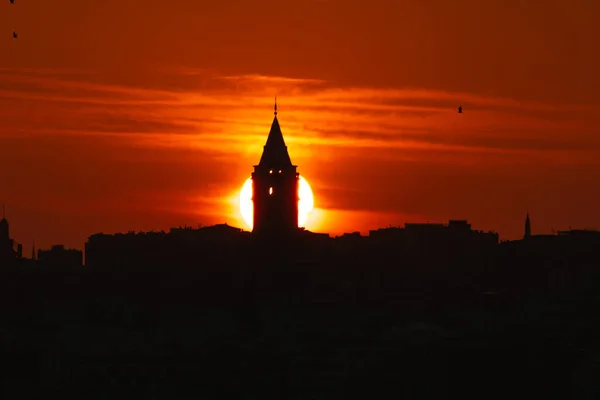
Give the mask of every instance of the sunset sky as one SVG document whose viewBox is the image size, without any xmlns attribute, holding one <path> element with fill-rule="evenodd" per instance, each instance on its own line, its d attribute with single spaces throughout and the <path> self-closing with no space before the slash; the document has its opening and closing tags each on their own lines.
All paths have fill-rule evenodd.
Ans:
<svg viewBox="0 0 600 400">
<path fill-rule="evenodd" d="M 258 161 L 273 118 L 273 97 L 278 95 L 279 119 L 292 160 L 313 188 L 316 208 L 306 228 L 338 234 L 412 222 L 445 222 L 449 219 L 468 219 L 476 229 L 496 230 L 504 240 L 522 236 L 525 213 L 529 208 L 534 234 L 572 228 L 600 228 L 600 56 L 598 51 L 600 2 L 591 0 L 369 0 L 231 0 L 209 1 L 187 0 L 20 0 L 0 3 L 0 202 L 4 203 L 13 238 L 28 249 L 32 242 L 43 248 L 59 243 L 81 249 L 89 234 L 168 229 L 173 226 L 223 223 L 246 228 L 237 207 L 236 195 Z"/>
</svg>

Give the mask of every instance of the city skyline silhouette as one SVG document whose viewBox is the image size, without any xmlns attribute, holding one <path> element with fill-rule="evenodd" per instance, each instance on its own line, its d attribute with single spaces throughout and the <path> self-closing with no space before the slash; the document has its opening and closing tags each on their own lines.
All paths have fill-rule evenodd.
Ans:
<svg viewBox="0 0 600 400">
<path fill-rule="evenodd" d="M 512 0 L 415 1 L 359 0 L 172 2 L 161 0 L 32 2 L 11 0 L 0 3 L 0 321 L 0 395 L 4 398 L 104 399 L 109 398 L 185 399 L 189 398 L 360 399 L 533 398 L 600 399 L 600 118 L 600 58 L 596 49 L 600 3 L 547 1 L 542 4 Z"/>
<path fill-rule="evenodd" d="M 41 265 L 69 265 L 74 269 L 88 264 L 88 247 L 95 249 L 94 239 L 100 236 L 118 238 L 122 236 L 173 235 L 178 231 L 208 231 L 228 231 L 232 234 L 249 233 L 266 243 L 283 241 L 295 247 L 304 232 L 317 237 L 337 240 L 366 238 L 375 243 L 379 242 L 387 236 L 403 242 L 403 231 L 410 236 L 422 231 L 422 240 L 437 242 L 441 229 L 445 229 L 450 237 L 466 230 L 469 234 L 487 238 L 488 243 L 497 245 L 512 241 L 502 240 L 497 232 L 473 229 L 468 220 L 458 219 L 450 219 L 446 224 L 437 222 L 405 222 L 404 226 L 390 225 L 370 230 L 368 234 L 363 236 L 359 231 L 352 231 L 333 237 L 325 232 L 313 233 L 300 223 L 299 214 L 301 198 L 304 194 L 300 192 L 300 175 L 297 171 L 298 166 L 293 165 L 278 118 L 277 98 L 275 98 L 273 109 L 274 117 L 259 161 L 250 177 L 250 201 L 252 209 L 252 223 L 249 231 L 223 223 L 212 226 L 197 224 L 197 228 L 185 224 L 165 230 L 131 231 L 109 233 L 97 232 L 89 235 L 85 243 L 85 249 L 69 248 L 62 244 L 55 243 L 49 248 L 35 248 L 35 241 L 31 247 L 31 261 Z M 592 229 L 582 229 L 554 230 L 550 233 L 537 233 L 533 231 L 529 212 L 527 208 L 521 237 L 515 242 L 522 241 L 526 244 L 535 243 L 534 239 L 545 246 L 549 246 L 563 237 L 584 238 L 600 237 L 600 231 Z M 11 237 L 9 223 L 6 217 L 5 205 L 3 203 L 0 224 L 0 245 L 3 249 L 0 263 L 4 265 L 17 265 L 28 259 L 22 243 Z M 94 254 L 113 251 L 109 248 L 104 250 L 92 250 L 91 265 L 101 264 L 106 266 L 107 261 L 96 261 Z M 240 194 L 239 210 L 242 214 L 244 191 L 242 187 Z M 132 244 L 123 243 L 125 252 Z M 134 252 L 131 256 L 137 259 L 141 255 Z"/>
<path fill-rule="evenodd" d="M 291 163 L 290 157 L 277 116 L 277 101 L 275 98 L 274 109 L 274 119 L 268 134 L 259 163 L 254 167 L 255 171 L 249 180 L 252 184 L 250 195 L 253 223 L 248 225 L 247 221 L 240 230 L 248 230 L 256 233 L 255 223 L 258 214 L 259 220 L 266 218 L 272 220 L 271 224 L 277 224 L 288 219 L 295 222 L 289 228 L 295 230 L 301 227 L 305 229 L 306 225 L 301 225 L 298 218 L 301 195 L 299 191 L 300 186 L 299 181 L 300 174 L 295 172 L 297 167 Z M 291 191 L 287 196 L 290 200 L 288 206 L 284 205 L 285 201 L 274 194 L 273 190 L 278 187 L 277 192 L 289 190 L 281 184 L 285 182 L 278 183 L 272 179 L 279 179 L 286 176 L 287 168 L 291 168 L 289 178 L 293 177 L 294 185 L 289 187 Z M 436 221 L 405 221 L 404 224 L 390 224 L 380 227 L 375 227 L 369 231 L 371 233 L 378 228 L 400 228 L 404 225 L 412 225 L 419 223 L 433 226 L 441 224 Z M 515 239 L 532 236 L 529 209 L 527 207 L 525 218 L 525 228 L 521 236 Z M 291 213 L 289 218 L 285 216 L 286 212 L 278 212 L 271 217 L 267 217 L 266 210 L 270 208 L 277 208 L 282 206 Z M 538 237 L 555 235 L 561 231 L 565 232 L 572 229 L 571 225 L 567 229 L 551 230 L 551 232 L 538 232 L 533 235 Z M 6 240 L 12 240 L 13 247 L 19 246 L 22 255 L 23 243 L 14 239 L 5 233 Z M 325 231 L 321 233 L 334 237 L 360 233 L 355 230 L 350 229 L 341 235 L 331 235 Z M 2 219 L 4 226 L 8 227 L 5 204 L 2 204 Z M 239 213 L 243 214 L 242 206 L 243 188 L 241 188 L 239 195 Z M 51 250 L 55 248 L 64 247 L 63 243 L 54 243 L 46 249 L 39 250 Z M 598 230 L 589 227 L 583 228 L 575 227 L 576 230 L 594 232 Z M 283 201 L 281 206 L 274 205 L 268 206 L 268 201 Z M 257 197 L 254 192 L 265 192 L 265 197 Z M 129 229 L 123 232 L 111 232 L 117 234 L 127 232 L 136 232 L 136 229 Z M 157 231 L 157 229 L 151 229 L 146 231 L 140 229 L 140 233 Z M 35 254 L 35 240 L 32 240 L 31 247 Z M 310 217 L 310 209 L 304 212 Z M 186 227 L 193 227 L 194 225 L 182 224 Z M 449 221 L 458 220 L 450 217 Z M 206 225 L 198 223 L 198 227 Z M 88 237 L 94 234 L 99 232 L 92 232 Z M 276 228 L 276 231 L 281 231 L 281 228 Z M 73 250 L 82 250 L 80 247 Z M 230 221 L 225 221 L 225 226 Z M 162 229 L 163 232 L 169 229 Z M 4 228 L 7 233 L 8 228 Z M 364 235 L 369 236 L 369 232 Z"/>
</svg>

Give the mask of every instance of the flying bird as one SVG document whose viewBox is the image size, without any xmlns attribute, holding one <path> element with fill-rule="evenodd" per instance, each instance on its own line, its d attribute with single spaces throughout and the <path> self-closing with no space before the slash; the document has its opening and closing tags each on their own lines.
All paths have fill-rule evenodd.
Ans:
<svg viewBox="0 0 600 400">
<path fill-rule="evenodd" d="M 462 112 L 462 106 L 459 106 L 458 109 L 458 113 L 461 114 Z"/>
<path fill-rule="evenodd" d="M 10 3 L 13 4 L 14 4 L 14 1 L 16 0 L 10 0 Z"/>
<path fill-rule="evenodd" d="M 16 38 L 14 39 L 18 38 L 18 34 L 14 31 L 13 32 L 13 38 Z"/>
</svg>

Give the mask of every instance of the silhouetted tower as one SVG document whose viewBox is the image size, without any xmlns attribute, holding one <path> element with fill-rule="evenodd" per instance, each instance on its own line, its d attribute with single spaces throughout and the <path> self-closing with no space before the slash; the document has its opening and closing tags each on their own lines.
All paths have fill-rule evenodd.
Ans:
<svg viewBox="0 0 600 400">
<path fill-rule="evenodd" d="M 524 239 L 526 239 L 530 237 L 531 235 L 531 229 L 530 218 L 528 213 L 527 211 L 526 217 L 524 229 Z"/>
<path fill-rule="evenodd" d="M 296 232 L 298 228 L 298 189 L 299 175 L 296 171 L 298 167 L 292 164 L 281 130 L 277 117 L 277 104 L 275 98 L 274 111 L 274 119 L 259 164 L 254 166 L 254 170 L 252 174 L 253 226 L 253 233 L 277 237 Z"/>
</svg>

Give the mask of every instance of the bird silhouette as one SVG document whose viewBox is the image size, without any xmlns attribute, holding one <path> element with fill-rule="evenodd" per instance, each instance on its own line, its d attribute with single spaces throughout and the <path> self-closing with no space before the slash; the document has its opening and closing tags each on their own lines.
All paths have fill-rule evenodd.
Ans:
<svg viewBox="0 0 600 400">
<path fill-rule="evenodd" d="M 13 4 L 14 4 L 14 1 L 16 0 L 10 0 L 10 3 Z"/>
<path fill-rule="evenodd" d="M 461 114 L 462 112 L 462 106 L 459 106 L 458 109 L 458 113 Z"/>
<path fill-rule="evenodd" d="M 14 31 L 13 32 L 13 38 L 16 38 L 14 39 L 18 38 L 18 34 Z"/>
</svg>

